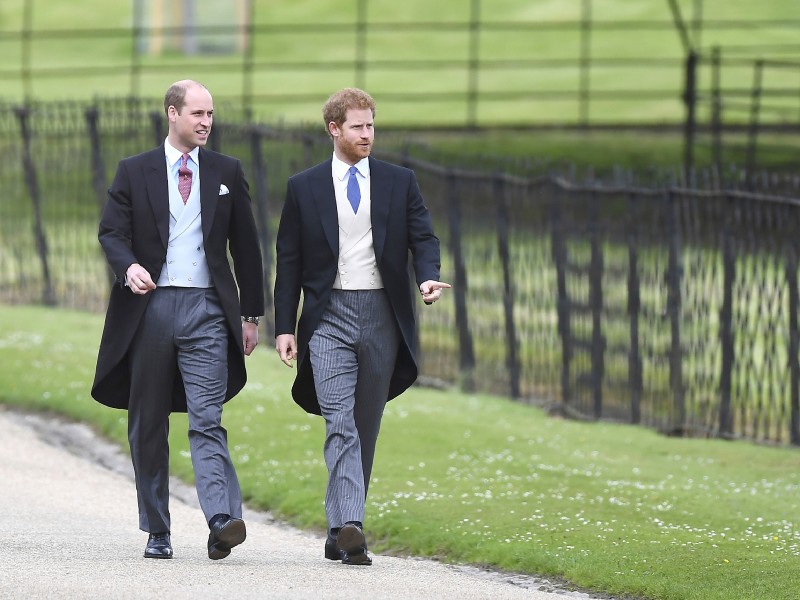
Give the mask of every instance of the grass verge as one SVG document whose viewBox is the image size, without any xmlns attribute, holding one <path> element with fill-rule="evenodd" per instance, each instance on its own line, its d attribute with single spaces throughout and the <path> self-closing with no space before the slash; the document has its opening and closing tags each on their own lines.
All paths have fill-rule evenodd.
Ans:
<svg viewBox="0 0 800 600">
<path fill-rule="evenodd" d="M 745 443 L 667 438 L 645 429 L 605 423 L 581 423 L 549 418 L 541 410 L 499 398 L 415 388 L 387 407 L 367 510 L 367 527 L 374 551 L 434 556 L 445 561 L 487 565 L 506 570 L 564 577 L 579 586 L 615 594 L 667 600 L 796 599 L 800 538 L 796 520 L 800 503 L 800 455 L 796 449 L 763 447 Z M 282 366 L 270 350 L 271 340 L 262 340 L 262 349 L 249 359 L 250 383 L 226 408 L 224 422 L 247 502 L 302 527 L 324 529 L 323 498 L 326 474 L 322 454 L 322 421 L 297 409 L 288 393 L 293 372 Z M 126 413 L 101 407 L 88 396 L 103 318 L 94 314 L 41 308 L 2 306 L 0 316 L 0 401 L 23 408 L 57 412 L 88 423 L 116 442 L 125 443 Z M 191 482 L 185 416 L 173 416 L 171 440 L 174 473 Z"/>
</svg>

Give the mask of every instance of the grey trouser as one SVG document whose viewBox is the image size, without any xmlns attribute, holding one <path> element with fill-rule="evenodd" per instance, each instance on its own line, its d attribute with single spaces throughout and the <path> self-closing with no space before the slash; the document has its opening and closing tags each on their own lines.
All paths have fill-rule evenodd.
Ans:
<svg viewBox="0 0 800 600">
<path fill-rule="evenodd" d="M 238 481 L 227 447 L 227 432 L 221 425 L 222 408 L 227 388 L 228 331 L 217 293 L 213 288 L 190 288 L 160 287 L 153 291 L 145 314 L 130 349 L 131 389 L 128 417 L 128 435 L 135 474 L 139 511 L 139 525 L 142 530 L 154 533 L 170 531 L 169 498 L 169 448 L 168 441 L 169 421 L 175 377 L 179 371 L 186 391 L 188 412 L 190 449 L 199 501 L 207 521 L 217 513 L 241 518 L 241 494 Z"/>
<path fill-rule="evenodd" d="M 330 301 L 308 346 L 319 404 L 326 423 L 324 454 L 329 476 L 325 500 L 325 507 L 329 528 L 337 528 L 349 521 L 363 522 L 365 503 L 380 425 L 398 350 L 400 335 L 386 293 L 382 290 L 332 290 Z"/>
</svg>

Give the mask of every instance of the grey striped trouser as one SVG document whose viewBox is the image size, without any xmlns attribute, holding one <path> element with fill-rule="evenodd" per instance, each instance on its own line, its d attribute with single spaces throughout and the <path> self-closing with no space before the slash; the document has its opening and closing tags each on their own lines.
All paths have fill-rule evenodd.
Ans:
<svg viewBox="0 0 800 600">
<path fill-rule="evenodd" d="M 329 528 L 337 528 L 349 521 L 363 522 L 366 498 L 380 424 L 398 351 L 400 336 L 385 290 L 342 290 L 334 289 L 327 307 L 309 343 L 309 349 L 316 390 L 322 414 L 326 423 L 324 454 L 329 476 L 325 500 L 325 507 Z"/>
</svg>

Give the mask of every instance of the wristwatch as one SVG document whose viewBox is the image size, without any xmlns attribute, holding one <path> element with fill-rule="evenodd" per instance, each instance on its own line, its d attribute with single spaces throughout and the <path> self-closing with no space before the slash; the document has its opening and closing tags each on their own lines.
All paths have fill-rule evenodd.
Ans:
<svg viewBox="0 0 800 600">
<path fill-rule="evenodd" d="M 242 316 L 242 321 L 245 322 L 252 323 L 258 325 L 260 320 L 260 316 Z"/>
</svg>

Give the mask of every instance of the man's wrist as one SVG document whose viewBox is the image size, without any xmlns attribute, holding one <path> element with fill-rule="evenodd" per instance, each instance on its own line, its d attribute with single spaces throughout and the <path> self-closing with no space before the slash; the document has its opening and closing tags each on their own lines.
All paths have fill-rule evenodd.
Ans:
<svg viewBox="0 0 800 600">
<path fill-rule="evenodd" d="M 242 322 L 252 323 L 256 325 L 258 325 L 260 321 L 260 317 L 258 316 L 242 316 Z"/>
</svg>

